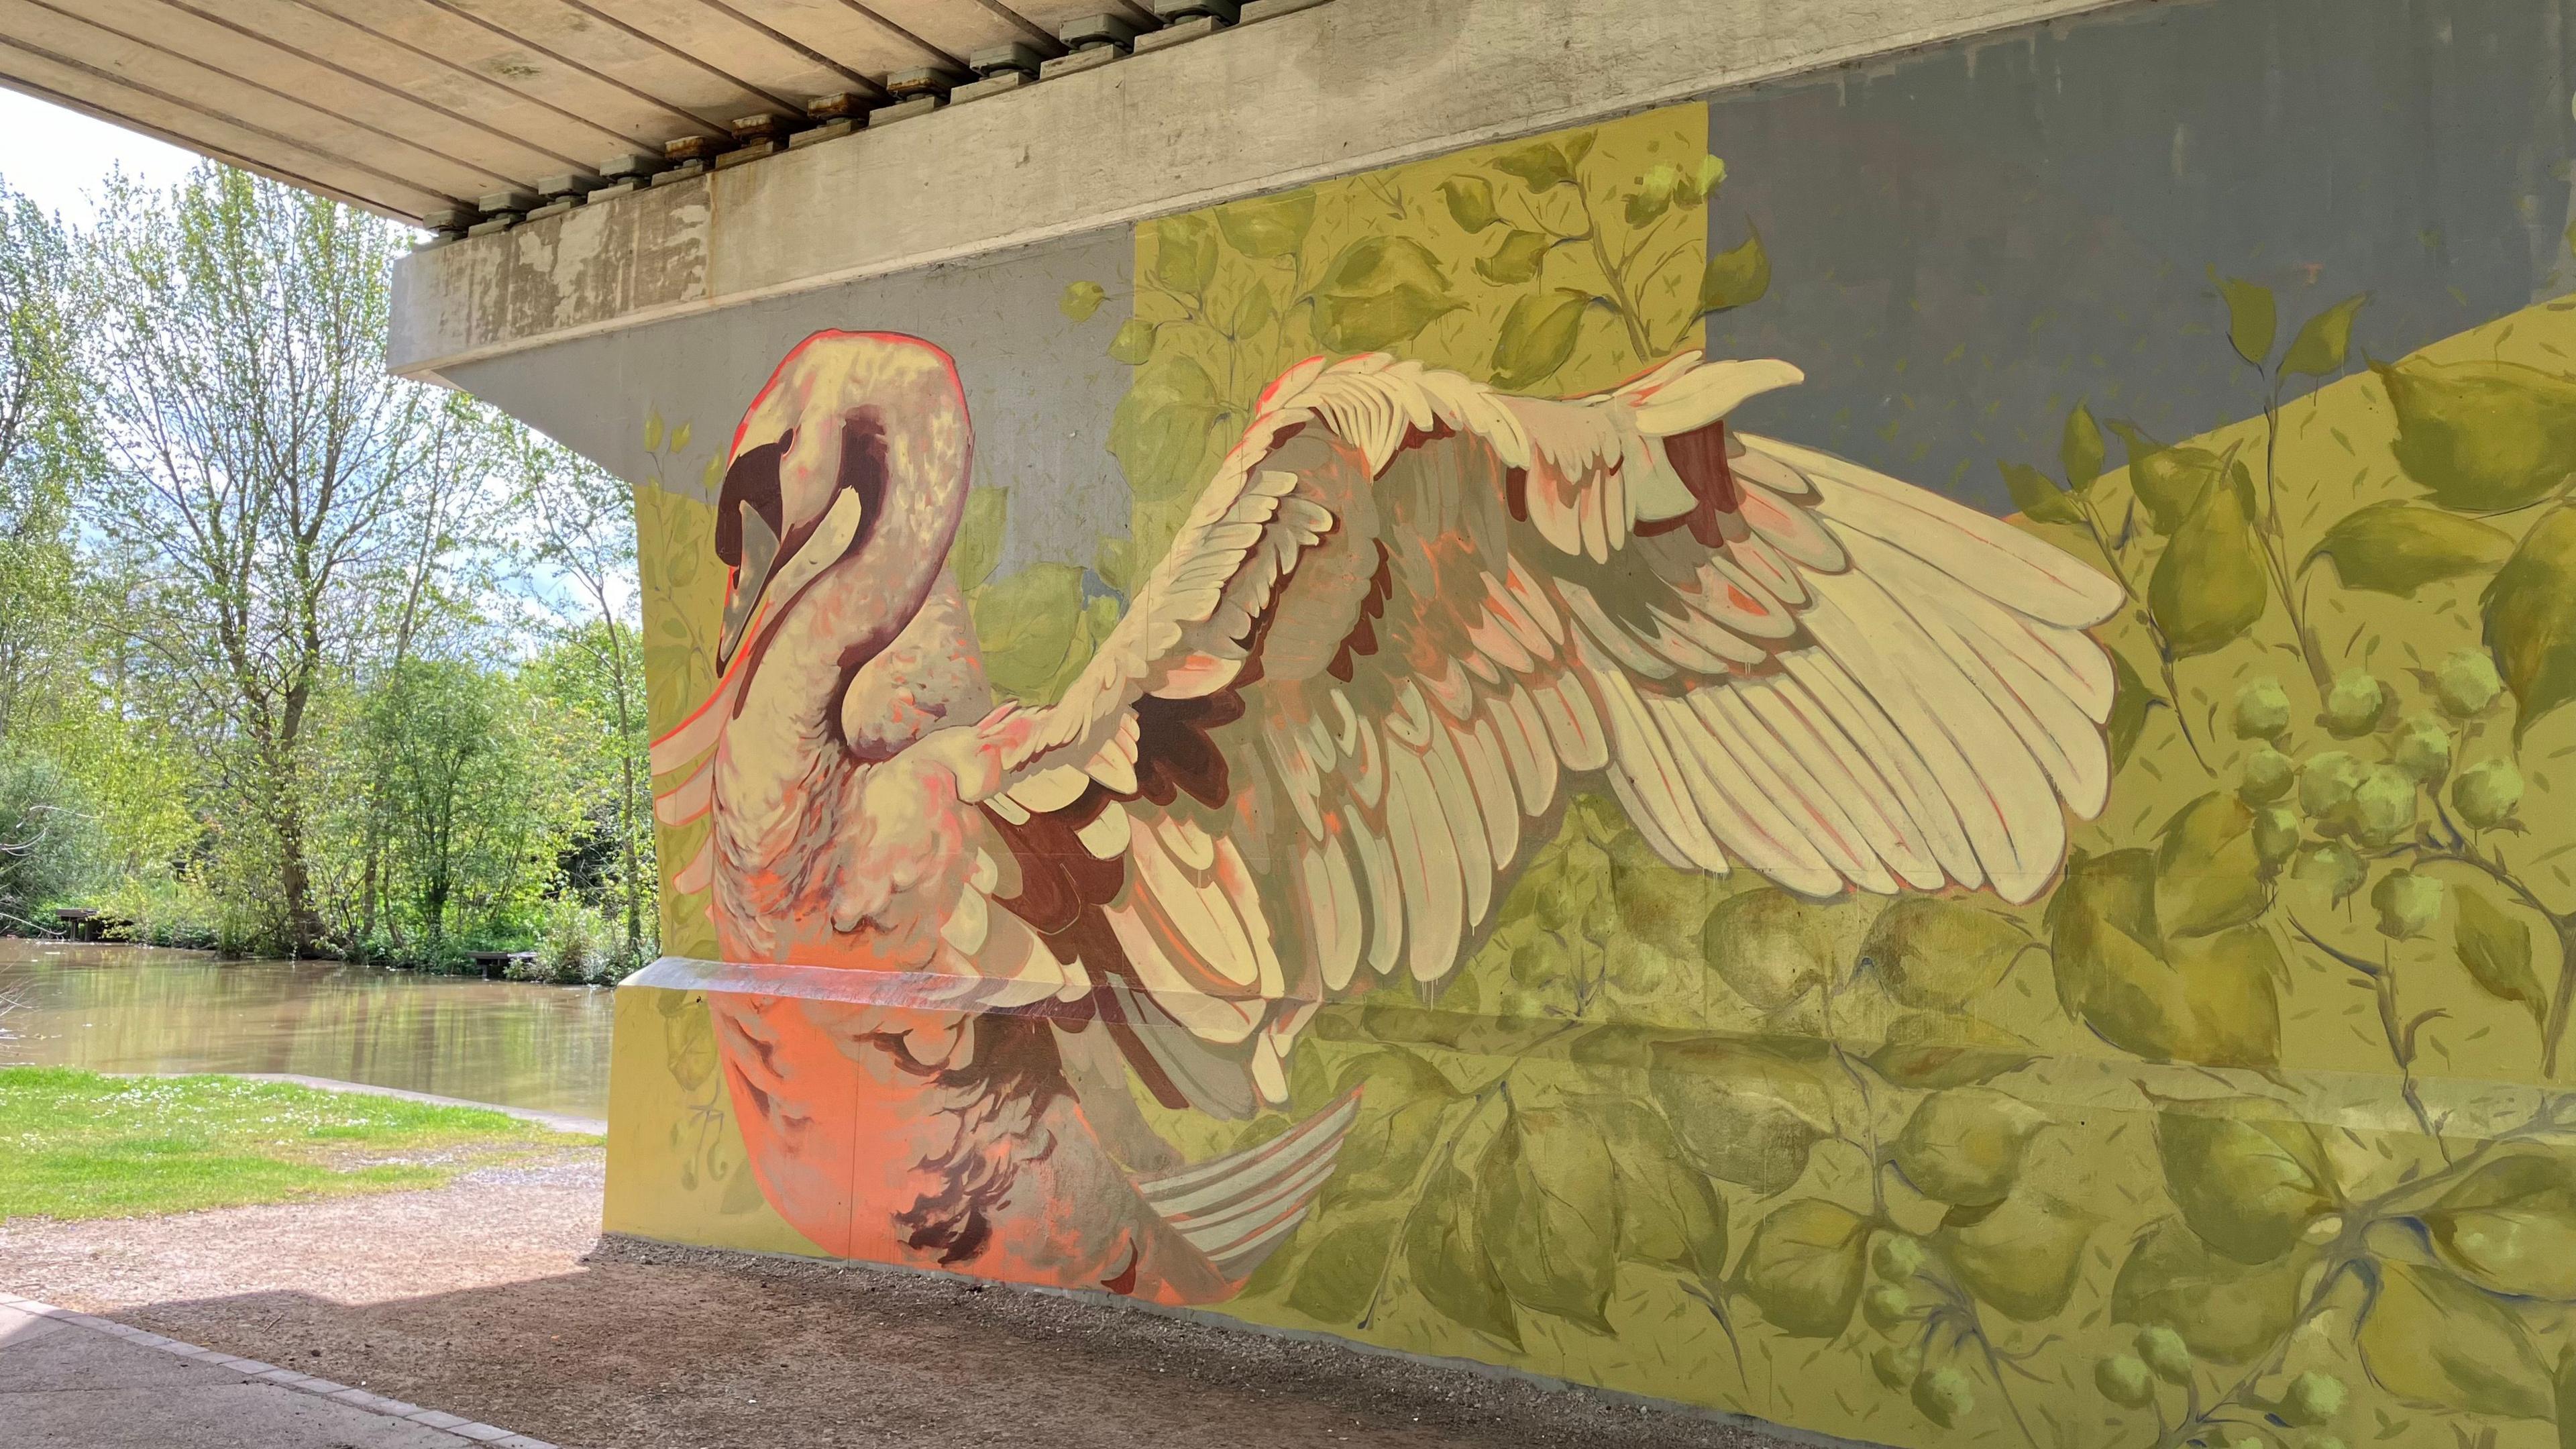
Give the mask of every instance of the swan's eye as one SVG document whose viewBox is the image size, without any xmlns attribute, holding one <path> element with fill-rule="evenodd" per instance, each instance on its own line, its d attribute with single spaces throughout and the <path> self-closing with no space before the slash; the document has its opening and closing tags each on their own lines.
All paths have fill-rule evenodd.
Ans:
<svg viewBox="0 0 2576 1449">
<path fill-rule="evenodd" d="M 889 474 L 888 448 L 883 424 L 875 408 L 865 408 L 848 413 L 843 417 L 839 463 L 835 478 L 835 488 L 856 494 L 862 511 L 859 530 L 846 551 L 855 553 L 868 541 L 883 513 Z"/>
</svg>

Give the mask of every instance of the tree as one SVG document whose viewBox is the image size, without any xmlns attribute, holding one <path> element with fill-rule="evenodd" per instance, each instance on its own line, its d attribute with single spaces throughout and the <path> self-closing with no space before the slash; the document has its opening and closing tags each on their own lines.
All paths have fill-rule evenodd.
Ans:
<svg viewBox="0 0 2576 1449">
<path fill-rule="evenodd" d="M 403 239 L 389 223 L 211 164 L 168 196 L 116 185 L 87 249 L 78 361 L 89 387 L 85 416 L 90 514 L 127 586 L 121 624 L 209 719 L 217 776 L 272 865 L 286 947 L 309 951 L 323 935 L 306 838 L 312 801 L 305 776 L 317 696 L 331 677 L 405 627 L 439 536 L 441 502 L 478 489 L 488 469 L 490 425 L 470 401 L 383 372 L 390 267 Z"/>
<path fill-rule="evenodd" d="M 66 436 L 69 250 L 61 226 L 29 202 L 0 185 L 0 747 L 20 731 L 55 672 L 72 616 L 72 552 L 68 535 L 69 499 L 59 451 Z"/>
<path fill-rule="evenodd" d="M 636 531 L 632 494 L 624 483 L 575 453 L 529 432 L 518 442 L 519 496 L 532 537 L 532 564 L 559 579 L 589 617 L 583 625 L 559 630 L 557 650 L 569 653 L 600 703 L 613 730 L 614 833 L 621 869 L 625 960 L 632 964 L 640 955 L 650 892 L 650 818 L 642 792 L 650 777 L 640 638 L 635 625 Z"/>
<path fill-rule="evenodd" d="M 91 818 L 81 809 L 76 785 L 50 762 L 32 755 L 0 754 L 0 930 L 44 924 L 33 919 L 36 908 L 69 893 L 86 879 L 92 858 Z"/>
</svg>

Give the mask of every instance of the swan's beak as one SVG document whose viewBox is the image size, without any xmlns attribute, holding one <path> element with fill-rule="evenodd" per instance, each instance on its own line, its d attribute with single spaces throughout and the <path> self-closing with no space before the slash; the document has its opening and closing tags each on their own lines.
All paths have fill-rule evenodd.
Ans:
<svg viewBox="0 0 2576 1449">
<path fill-rule="evenodd" d="M 717 656 L 718 674 L 728 671 L 753 622 L 773 597 L 782 604 L 794 598 L 817 574 L 847 553 L 865 521 L 865 502 L 856 490 L 842 489 L 818 524 L 795 539 L 782 558 L 780 541 L 760 513 L 749 507 L 742 508 L 741 560 L 725 605 Z"/>
<path fill-rule="evenodd" d="M 728 587 L 716 660 L 719 674 L 728 669 L 761 602 L 766 598 L 768 581 L 777 561 L 778 538 L 759 514 L 744 507 L 741 563 Z"/>
</svg>

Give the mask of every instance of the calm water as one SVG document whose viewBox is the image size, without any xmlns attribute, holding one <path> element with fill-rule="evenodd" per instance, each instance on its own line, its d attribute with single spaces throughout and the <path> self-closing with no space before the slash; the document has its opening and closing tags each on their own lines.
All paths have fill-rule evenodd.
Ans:
<svg viewBox="0 0 2576 1449">
<path fill-rule="evenodd" d="M 601 1118 L 607 1113 L 612 997 L 611 991 L 432 976 L 307 962 L 219 960 L 210 954 L 124 946 L 50 944 L 0 938 L 0 987 L 26 1004 L 0 1018 L 0 1064 L 78 1065 L 108 1071 L 228 1071 L 296 1073 Z"/>
</svg>

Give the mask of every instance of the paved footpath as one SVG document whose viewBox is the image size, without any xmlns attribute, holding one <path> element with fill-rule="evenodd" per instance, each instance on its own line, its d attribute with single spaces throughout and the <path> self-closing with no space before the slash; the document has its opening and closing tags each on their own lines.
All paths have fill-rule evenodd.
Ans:
<svg viewBox="0 0 2576 1449">
<path fill-rule="evenodd" d="M 256 1449 L 553 1449 L 542 1441 L 249 1359 L 231 1357 L 102 1319 L 0 1294 L 0 1421 L 9 1449 Z"/>
</svg>

